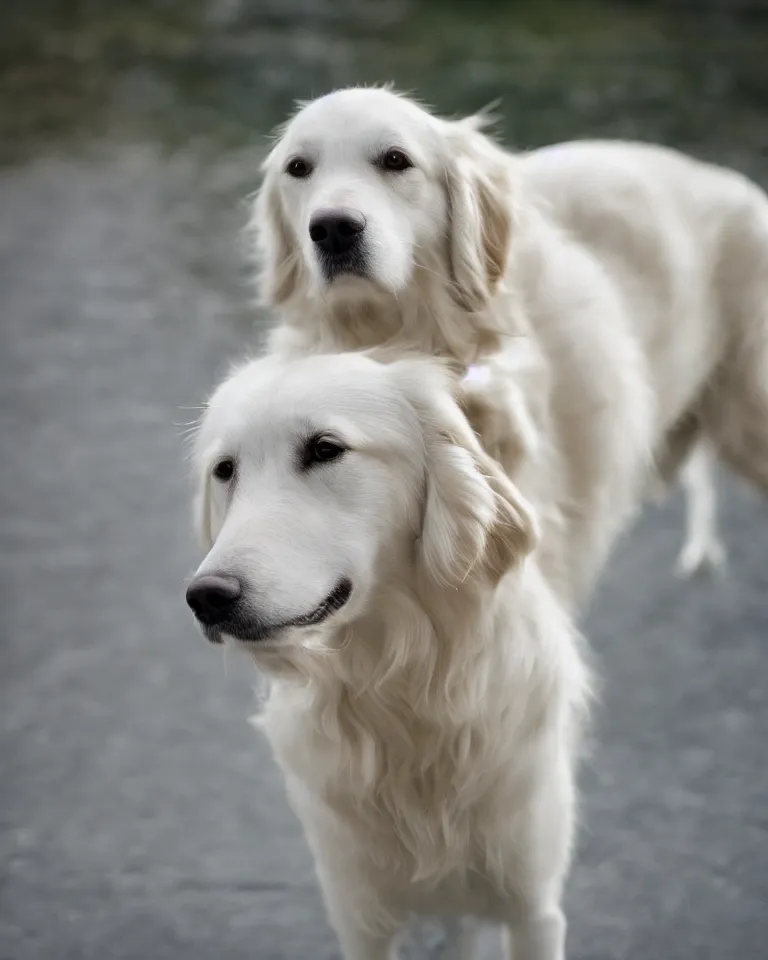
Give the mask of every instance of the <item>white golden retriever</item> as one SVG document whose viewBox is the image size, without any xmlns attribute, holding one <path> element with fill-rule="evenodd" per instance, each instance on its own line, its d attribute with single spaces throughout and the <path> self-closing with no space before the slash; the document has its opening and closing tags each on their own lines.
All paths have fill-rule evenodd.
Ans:
<svg viewBox="0 0 768 960">
<path fill-rule="evenodd" d="M 249 651 L 272 684 L 261 720 L 314 853 L 327 908 L 348 960 L 384 960 L 395 955 L 397 937 L 411 915 L 472 915 L 506 924 L 517 960 L 563 960 L 565 924 L 559 901 L 571 851 L 574 814 L 574 765 L 590 685 L 576 629 L 562 599 L 562 570 L 594 565 L 593 541 L 607 539 L 621 524 L 633 494 L 647 479 L 652 408 L 641 368 L 630 366 L 606 413 L 592 416 L 592 394 L 577 398 L 580 443 L 603 452 L 589 477 L 581 476 L 581 457 L 561 454 L 558 493 L 581 508 L 538 548 L 538 508 L 550 495 L 550 477 L 530 475 L 527 498 L 483 450 L 455 398 L 461 387 L 445 363 L 425 358 L 385 363 L 354 353 L 289 360 L 264 357 L 238 370 L 213 394 L 197 436 L 195 462 L 199 477 L 198 524 L 207 554 L 187 590 L 187 600 L 211 641 L 232 638 Z M 570 411 L 551 409 L 549 442 L 571 429 Z M 472 929 L 456 944 L 457 958 L 474 958 Z"/>
<path fill-rule="evenodd" d="M 624 376 L 623 363 L 639 367 L 654 401 L 655 455 L 659 477 L 667 483 L 683 468 L 689 495 L 689 539 L 680 561 L 687 570 L 719 559 L 710 463 L 712 451 L 765 490 L 768 486 L 768 199 L 746 178 L 663 148 L 618 142 L 565 144 L 515 156 L 504 151 L 481 132 L 483 117 L 454 121 L 437 118 L 412 101 L 385 89 L 356 88 L 334 92 L 307 105 L 288 123 L 267 159 L 254 219 L 262 262 L 261 284 L 264 300 L 281 313 L 271 348 L 287 355 L 388 344 L 443 355 L 468 363 L 498 358 L 488 369 L 501 372 L 526 367 L 526 346 L 533 334 L 549 351 L 579 357 L 596 343 L 583 329 L 604 331 L 605 342 L 596 344 L 589 367 L 560 365 L 557 403 L 568 407 L 581 375 L 596 381 Z M 487 404 L 474 423 L 491 453 L 500 453 L 485 431 L 489 417 L 511 460 L 503 464 L 512 472 L 528 438 L 521 409 L 534 400 L 527 384 L 493 389 L 487 395 L 516 402 L 506 411 Z M 627 340 L 623 355 L 610 352 L 615 338 Z"/>
</svg>

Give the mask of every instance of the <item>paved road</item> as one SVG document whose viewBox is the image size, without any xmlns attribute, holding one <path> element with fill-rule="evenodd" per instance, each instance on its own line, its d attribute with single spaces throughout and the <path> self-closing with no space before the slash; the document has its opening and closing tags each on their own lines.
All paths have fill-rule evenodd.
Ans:
<svg viewBox="0 0 768 960">
<path fill-rule="evenodd" d="M 126 147 L 38 160 L 0 172 L 0 444 L 2 663 L 0 670 L 0 864 L 0 960 L 328 960 L 337 956 L 311 872 L 311 862 L 267 749 L 245 721 L 253 703 L 252 676 L 200 639 L 183 604 L 183 582 L 197 563 L 188 523 L 188 491 L 180 426 L 252 329 L 237 249 L 241 213 L 234 201 L 254 184 L 253 165 L 236 153 L 213 165 L 186 155 L 166 157 L 151 148 Z M 617 553 L 587 623 L 607 683 L 592 758 L 584 774 L 584 830 L 569 893 L 572 960 L 766 960 L 768 936 L 768 510 L 752 493 L 729 481 L 724 486 L 725 529 L 731 553 L 730 577 L 718 583 L 679 584 L 670 574 L 680 535 L 680 498 L 646 516 Z"/>
</svg>

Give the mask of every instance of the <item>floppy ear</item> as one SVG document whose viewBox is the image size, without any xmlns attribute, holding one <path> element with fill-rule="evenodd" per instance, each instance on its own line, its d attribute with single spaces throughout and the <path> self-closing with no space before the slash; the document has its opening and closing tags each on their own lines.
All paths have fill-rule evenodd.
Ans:
<svg viewBox="0 0 768 960">
<path fill-rule="evenodd" d="M 203 469 L 198 482 L 198 487 L 194 502 L 194 525 L 198 541 L 204 552 L 208 553 L 213 545 L 211 490 L 211 474 L 209 470 Z"/>
<path fill-rule="evenodd" d="M 255 235 L 260 268 L 259 281 L 261 299 L 266 306 L 276 306 L 286 301 L 294 292 L 299 282 L 301 266 L 301 251 L 285 216 L 277 187 L 277 174 L 273 155 L 269 154 L 263 165 L 264 179 L 256 199 L 251 225 Z"/>
<path fill-rule="evenodd" d="M 471 312 L 483 309 L 506 271 L 514 211 L 512 199 L 512 176 L 513 158 L 478 130 L 474 118 L 451 124 L 448 138 L 453 153 L 447 168 L 447 183 L 450 225 L 449 233 L 451 269 L 455 286 L 454 295 L 462 307 Z"/>
<path fill-rule="evenodd" d="M 483 579 L 494 585 L 535 547 L 538 537 L 537 527 L 531 508 L 497 463 L 484 451 L 450 392 L 451 378 L 446 367 L 441 370 L 442 385 L 438 385 L 433 362 L 407 361 L 412 370 L 423 367 L 417 383 L 412 379 L 411 401 L 423 427 L 426 461 L 426 487 L 418 558 L 429 577 L 441 585 L 458 586 L 470 577 Z"/>
<path fill-rule="evenodd" d="M 195 530 L 199 544 L 205 553 L 209 552 L 218 536 L 224 521 L 221 498 L 216 497 L 212 481 L 211 450 L 195 445 L 192 462 L 197 486 L 194 498 L 193 515 Z"/>
<path fill-rule="evenodd" d="M 537 529 L 530 507 L 496 462 L 462 437 L 446 433 L 433 440 L 429 446 L 427 459 L 428 469 L 426 497 L 421 538 L 421 554 L 425 569 L 440 584 L 457 586 L 470 576 L 483 578 L 495 585 L 534 548 L 537 540 Z"/>
</svg>

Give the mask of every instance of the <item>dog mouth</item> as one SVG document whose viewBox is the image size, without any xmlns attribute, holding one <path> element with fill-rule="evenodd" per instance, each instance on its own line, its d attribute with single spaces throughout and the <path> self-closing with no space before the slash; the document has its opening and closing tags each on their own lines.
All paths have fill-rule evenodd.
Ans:
<svg viewBox="0 0 768 960">
<path fill-rule="evenodd" d="M 343 577 L 318 606 L 308 613 L 283 621 L 269 623 L 254 619 L 237 620 L 212 626 L 203 626 L 206 637 L 211 643 L 222 644 L 224 634 L 245 643 L 260 643 L 274 639 L 277 634 L 289 628 L 306 628 L 322 624 L 346 605 L 352 594 L 353 586 L 349 578 Z"/>
<path fill-rule="evenodd" d="M 354 277 L 362 279 L 369 279 L 370 273 L 368 259 L 364 252 L 358 249 L 354 249 L 343 253 L 329 254 L 322 251 L 319 255 L 319 261 L 324 280 L 329 285 L 344 277 Z"/>
<path fill-rule="evenodd" d="M 284 627 L 298 627 L 319 625 L 345 606 L 352 594 L 352 582 L 347 578 L 342 578 L 333 590 L 311 613 L 297 617 L 280 625 L 278 629 Z"/>
</svg>

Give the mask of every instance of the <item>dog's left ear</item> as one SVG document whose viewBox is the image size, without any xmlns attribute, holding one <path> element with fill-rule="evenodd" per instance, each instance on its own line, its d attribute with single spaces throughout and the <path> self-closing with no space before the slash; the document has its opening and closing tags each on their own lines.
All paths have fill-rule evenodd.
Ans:
<svg viewBox="0 0 768 960">
<path fill-rule="evenodd" d="M 211 491 L 211 477 L 210 470 L 202 470 L 197 479 L 197 489 L 195 494 L 193 511 L 194 515 L 194 526 L 198 541 L 205 554 L 209 552 L 213 545 L 214 540 L 213 533 Z"/>
<path fill-rule="evenodd" d="M 222 497 L 216 495 L 213 487 L 211 459 L 207 450 L 195 449 L 193 453 L 193 465 L 196 487 L 193 504 L 193 515 L 194 527 L 198 542 L 204 553 L 209 553 L 221 530 L 225 517 L 225 509 Z"/>
<path fill-rule="evenodd" d="M 454 294 L 460 305 L 470 312 L 480 311 L 486 306 L 506 270 L 513 224 L 513 158 L 479 130 L 472 117 L 463 121 L 448 123 L 448 140 L 451 152 L 446 171 L 450 226 L 449 233 L 451 268 L 455 285 Z"/>
<path fill-rule="evenodd" d="M 531 508 L 497 462 L 484 451 L 455 400 L 459 382 L 447 366 L 439 367 L 432 361 L 404 361 L 393 366 L 401 368 L 400 376 L 408 379 L 406 391 L 422 426 L 425 448 L 425 490 L 418 558 L 429 577 L 442 585 L 458 586 L 471 578 L 481 578 L 494 585 L 535 548 L 538 538 L 537 526 Z"/>
<path fill-rule="evenodd" d="M 273 151 L 262 164 L 263 181 L 256 198 L 250 227 L 254 237 L 260 270 L 259 281 L 261 299 L 264 305 L 272 307 L 281 305 L 293 295 L 300 281 L 301 266 L 297 240 L 292 235 L 291 229 L 283 210 L 277 186 L 278 173 Z"/>
<path fill-rule="evenodd" d="M 426 571 L 441 584 L 457 586 L 469 577 L 482 578 L 494 586 L 532 551 L 538 539 L 537 527 L 530 507 L 496 462 L 462 429 L 460 433 L 440 431 L 430 443 L 428 453 L 427 492 L 422 531 L 422 557 Z"/>
</svg>

